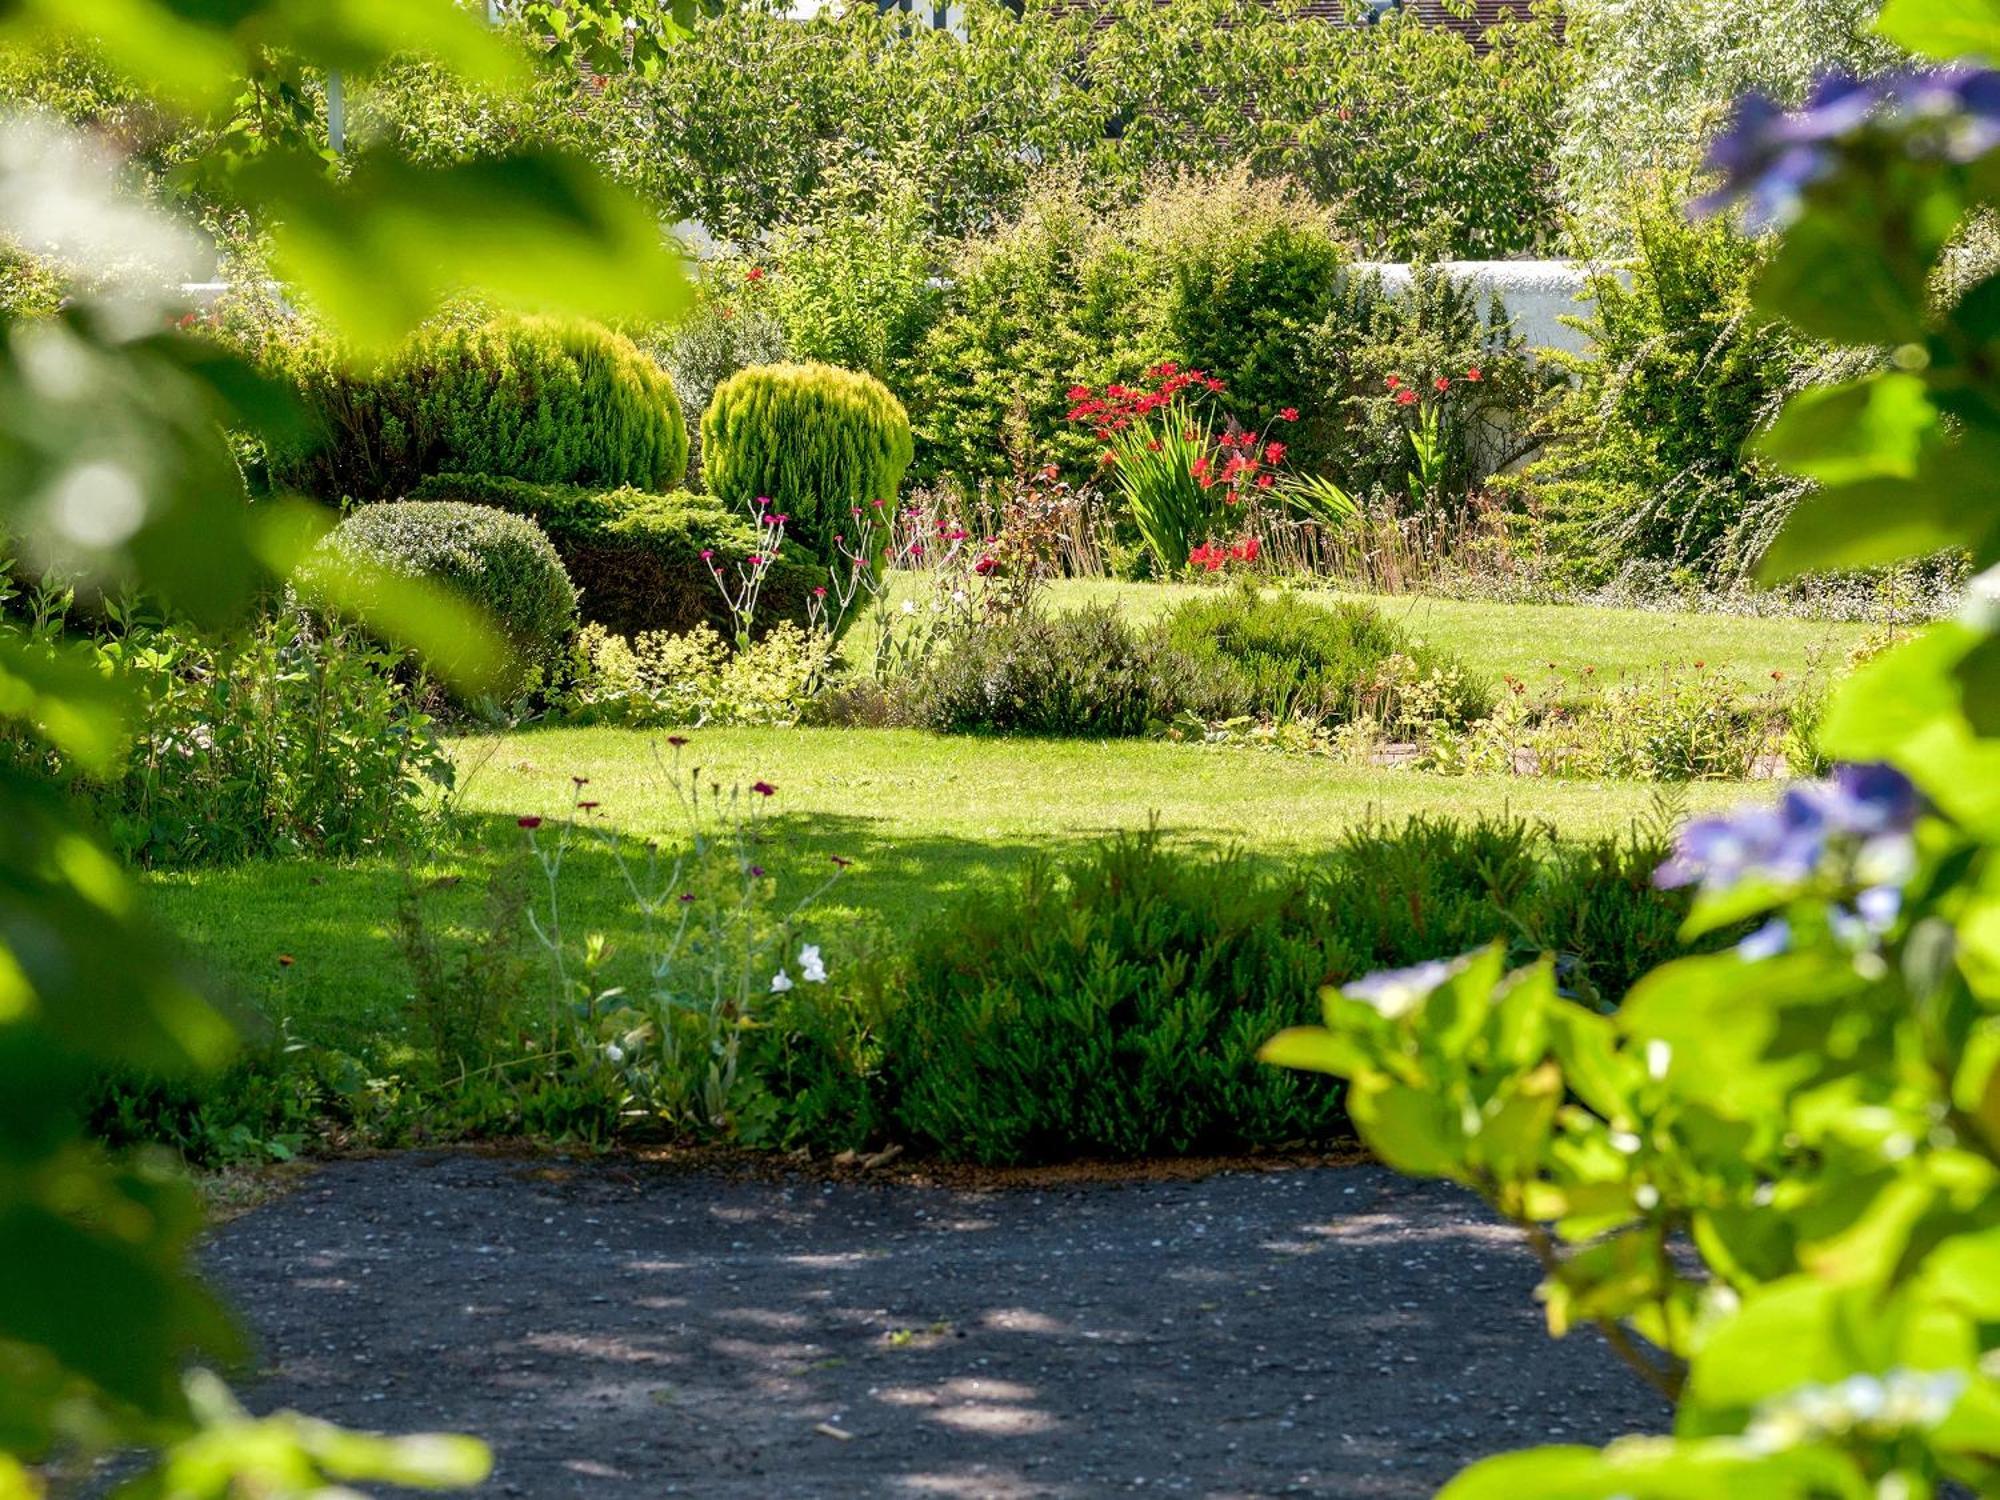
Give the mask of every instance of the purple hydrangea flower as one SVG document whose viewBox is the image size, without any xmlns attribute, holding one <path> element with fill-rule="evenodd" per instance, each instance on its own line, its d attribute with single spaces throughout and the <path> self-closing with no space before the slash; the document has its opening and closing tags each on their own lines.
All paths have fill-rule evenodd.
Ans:
<svg viewBox="0 0 2000 1500">
<path fill-rule="evenodd" d="M 1663 889 L 1698 884 L 1707 890 L 1724 890 L 1751 876 L 1789 885 L 1804 880 L 1821 864 L 1831 840 L 1858 840 L 1871 886 L 1894 886 L 1907 876 L 1910 833 L 1922 805 L 1915 787 L 1903 773 L 1886 764 L 1841 766 L 1830 781 L 1803 784 L 1787 789 L 1775 807 L 1753 804 L 1726 815 L 1693 820 L 1682 830 L 1673 855 L 1655 872 L 1655 884 Z"/>
<path fill-rule="evenodd" d="M 1731 128 L 1712 144 L 1707 164 L 1724 178 L 1722 187 L 1693 204 L 1696 215 L 1711 214 L 1739 200 L 1747 202 L 1752 223 L 1769 224 L 1790 217 L 1807 187 L 1831 171 L 1836 161 L 1834 143 L 1873 123 L 1886 128 L 1927 127 L 1924 146 L 1956 161 L 1972 161 L 2000 144 L 2000 73 L 1985 69 L 1951 67 L 1931 70 L 1891 72 L 1865 80 L 1837 74 L 1820 81 L 1802 109 L 1787 112 L 1763 94 L 1751 93 L 1739 99 Z"/>
</svg>

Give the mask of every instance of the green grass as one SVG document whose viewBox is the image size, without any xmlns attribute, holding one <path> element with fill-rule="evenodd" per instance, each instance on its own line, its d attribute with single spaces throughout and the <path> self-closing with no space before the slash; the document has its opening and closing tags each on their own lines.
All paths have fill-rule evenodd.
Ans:
<svg viewBox="0 0 2000 1500">
<path fill-rule="evenodd" d="M 1835 671 L 1875 627 L 1864 623 L 1668 612 L 1588 606 L 1515 604 L 1491 601 L 1328 593 L 1320 597 L 1357 599 L 1372 604 L 1414 636 L 1458 655 L 1472 672 L 1494 683 L 1508 673 L 1540 689 L 1553 677 L 1562 679 L 1561 694 L 1656 672 L 1666 665 L 1704 663 L 1705 669 L 1732 677 L 1751 693 L 1771 691 L 1774 670 L 1793 682 L 1815 668 Z M 1139 584 L 1095 580 L 1063 582 L 1050 589 L 1050 601 L 1057 610 L 1109 601 L 1134 621 L 1151 618 L 1204 586 Z M 850 635 L 849 653 L 864 650 L 871 633 L 865 620 Z M 920 579 L 898 579 L 896 598 L 922 597 Z"/>
<path fill-rule="evenodd" d="M 905 932 L 952 895 L 1002 877 L 1034 852 L 1058 855 L 1104 835 L 1157 820 L 1170 839 L 1188 846 L 1238 844 L 1268 857 L 1325 850 L 1358 821 L 1424 812 L 1511 813 L 1580 833 L 1620 828 L 1653 810 L 1658 792 L 1648 785 L 1467 778 L 1349 767 L 1241 749 L 1152 742 L 1000 741 L 857 729 L 697 731 L 687 756 L 721 784 L 773 782 L 767 865 L 790 892 L 819 881 L 837 855 L 855 862 L 809 924 L 834 954 Z M 163 914 L 241 997 L 303 1038 L 392 1061 L 402 1048 L 406 984 L 388 927 L 402 878 L 393 860 L 345 864 L 299 861 L 156 877 L 149 882 Z M 1375 601 L 1417 635 L 1457 653 L 1479 674 L 1544 680 L 1550 663 L 1572 683 L 1654 671 L 1664 662 L 1700 660 L 1758 690 L 1775 670 L 1796 677 L 1821 657 L 1837 661 L 1867 626 L 1404 598 Z M 432 857 L 417 878 L 448 882 L 433 897 L 439 921 L 462 934 L 476 931 L 485 877 L 500 861 L 524 858 L 520 814 L 561 815 L 581 775 L 609 828 L 637 840 L 674 832 L 678 817 L 656 757 L 663 735 L 601 729 L 533 731 L 460 743 L 462 827 L 453 847 Z M 573 859 L 568 890 L 570 929 L 601 928 L 629 951 L 633 924 L 609 857 L 590 851 Z M 1191 589 L 1085 581 L 1053 590 L 1058 609 L 1107 598 L 1138 618 L 1159 612 Z M 1693 808 L 1742 797 L 1743 788 L 1706 784 L 1675 793 Z"/>
<path fill-rule="evenodd" d="M 1192 846 L 1237 844 L 1270 856 L 1328 849 L 1355 822 L 1428 811 L 1516 813 L 1576 833 L 1621 828 L 1654 809 L 1657 789 L 1644 785 L 1468 778 L 1361 769 L 1240 749 L 1148 742 L 1100 743 L 947 739 L 906 731 L 818 730 L 697 730 L 685 756 L 721 785 L 772 782 L 767 865 L 786 892 L 800 892 L 832 870 L 833 854 L 855 862 L 806 924 L 837 954 L 907 930 L 952 894 L 1001 877 L 1034 851 L 1055 854 L 1155 818 L 1171 839 Z M 340 864 L 300 861 L 158 876 L 150 881 L 160 911 L 239 995 L 265 1014 L 285 1016 L 301 1039 L 394 1057 L 405 1029 L 405 982 L 388 929 L 401 876 L 391 859 Z M 582 775 L 608 826 L 635 839 L 671 834 L 682 825 L 658 759 L 662 737 L 623 729 L 536 731 L 462 743 L 464 842 L 422 869 L 421 878 L 460 879 L 435 897 L 443 922 L 464 934 L 476 930 L 485 876 L 499 860 L 522 857 L 521 814 L 561 815 Z M 567 879 L 570 929 L 601 928 L 629 949 L 634 925 L 609 857 L 593 850 L 573 859 Z M 1741 788 L 1711 785 L 1685 789 L 1688 806 L 1711 806 L 1741 795 Z"/>
</svg>

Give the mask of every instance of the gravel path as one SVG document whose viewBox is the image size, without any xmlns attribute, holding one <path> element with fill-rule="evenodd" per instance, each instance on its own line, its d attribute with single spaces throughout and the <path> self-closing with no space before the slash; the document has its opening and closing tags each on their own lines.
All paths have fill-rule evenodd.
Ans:
<svg viewBox="0 0 2000 1500">
<path fill-rule="evenodd" d="M 1071 1497 L 1154 1492 L 1206 1496 L 1424 1497 L 1474 1457 L 1539 1441 L 1602 1441 L 1622 1432 L 1663 1429 L 1668 1415 L 1591 1335 L 1550 1342 L 1530 1294 L 1537 1272 L 1515 1240 L 1466 1195 L 1369 1167 L 1226 1173 L 1208 1178 L 977 1191 L 889 1183 L 743 1180 L 654 1169 L 417 1154 L 328 1165 L 291 1194 L 222 1228 L 205 1258 L 259 1335 L 266 1367 L 249 1397 L 258 1410 L 290 1405 L 358 1427 L 476 1431 L 494 1443 L 498 1467 L 485 1494 L 536 1497 Z"/>
</svg>

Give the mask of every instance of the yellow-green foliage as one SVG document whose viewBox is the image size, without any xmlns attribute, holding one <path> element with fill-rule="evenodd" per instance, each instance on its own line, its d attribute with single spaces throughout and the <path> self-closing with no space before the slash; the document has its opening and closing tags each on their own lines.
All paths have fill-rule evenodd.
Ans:
<svg viewBox="0 0 2000 1500">
<path fill-rule="evenodd" d="M 790 516 L 789 536 L 823 551 L 856 506 L 893 505 L 901 478 L 912 457 L 911 429 L 903 404 L 875 378 L 822 363 L 751 366 L 721 383 L 702 421 L 704 473 L 710 490 L 731 505 L 748 505 L 768 496 L 778 512 Z"/>
<path fill-rule="evenodd" d="M 562 708 L 575 722 L 624 724 L 636 727 L 711 725 L 795 726 L 830 664 L 834 644 L 824 632 L 803 630 L 792 622 L 782 622 L 761 639 L 735 652 L 705 623 L 682 635 L 664 631 L 644 632 L 628 640 L 597 625 L 585 626 L 571 648 L 570 690 Z"/>
<path fill-rule="evenodd" d="M 287 349 L 285 374 L 298 386 L 312 419 L 305 442 L 270 455 L 274 483 L 330 499 L 348 497 L 366 501 L 397 498 L 427 475 L 446 472 L 492 475 L 546 484 L 664 489 L 677 484 L 687 468 L 688 444 L 685 418 L 668 376 L 626 337 L 594 323 L 537 318 L 506 318 L 484 322 L 447 322 L 426 327 L 372 370 L 356 371 L 325 341 L 308 340 Z"/>
</svg>

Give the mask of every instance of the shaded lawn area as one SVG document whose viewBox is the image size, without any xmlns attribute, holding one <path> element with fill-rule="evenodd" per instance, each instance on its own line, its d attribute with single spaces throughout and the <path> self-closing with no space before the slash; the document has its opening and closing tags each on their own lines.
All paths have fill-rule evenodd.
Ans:
<svg viewBox="0 0 2000 1500">
<path fill-rule="evenodd" d="M 832 872 L 835 854 L 854 864 L 802 925 L 839 966 L 873 945 L 905 937 L 954 896 L 1001 879 L 1037 853 L 1059 857 L 1105 835 L 1158 823 L 1166 837 L 1187 848 L 1239 845 L 1261 857 L 1307 855 L 1333 847 L 1344 831 L 1371 818 L 1400 821 L 1414 813 L 1503 814 L 1548 822 L 1567 834 L 1619 831 L 1657 811 L 1663 790 L 1649 785 L 1499 778 L 1441 778 L 1406 771 L 1366 770 L 1236 748 L 1150 743 L 947 739 L 911 731 L 742 729 L 692 731 L 684 763 L 723 785 L 771 782 L 763 859 L 787 903 Z M 349 863 L 294 861 L 151 877 L 158 910 L 240 997 L 273 1018 L 285 1017 L 295 1037 L 392 1063 L 406 1051 L 408 986 L 389 925 L 404 878 L 396 860 L 384 857 Z M 666 776 L 665 734 L 613 729 L 550 729 L 460 742 L 462 831 L 451 847 L 429 854 L 415 873 L 421 882 L 446 881 L 427 896 L 435 923 L 466 938 L 481 932 L 487 876 L 504 862 L 526 862 L 521 814 L 560 818 L 577 794 L 571 778 L 584 776 L 606 826 L 633 841 L 676 835 L 685 825 Z M 568 931 L 603 930 L 631 958 L 637 923 L 611 857 L 588 842 L 571 852 L 563 879 Z M 1666 791 L 1668 800 L 1696 809 L 1740 799 L 1744 787 L 1710 784 Z"/>
<path fill-rule="evenodd" d="M 1540 690 L 1559 677 L 1561 697 L 1585 687 L 1599 689 L 1621 679 L 1655 678 L 1665 666 L 1703 663 L 1706 670 L 1730 677 L 1751 696 L 1774 691 L 1774 670 L 1790 685 L 1816 668 L 1823 674 L 1842 669 L 1848 652 L 1877 628 L 1871 624 L 1582 606 L 1445 599 L 1418 595 L 1378 596 L 1328 593 L 1307 594 L 1321 600 L 1350 599 L 1371 604 L 1415 638 L 1457 654 L 1474 674 L 1495 684 L 1508 673 Z M 1056 610 L 1108 602 L 1134 622 L 1150 619 L 1185 597 L 1212 591 L 1213 586 L 1148 584 L 1075 579 L 1051 586 L 1048 599 Z M 926 597 L 920 578 L 898 578 L 896 597 Z M 849 654 L 865 649 L 871 631 L 865 620 L 850 637 Z"/>
</svg>

